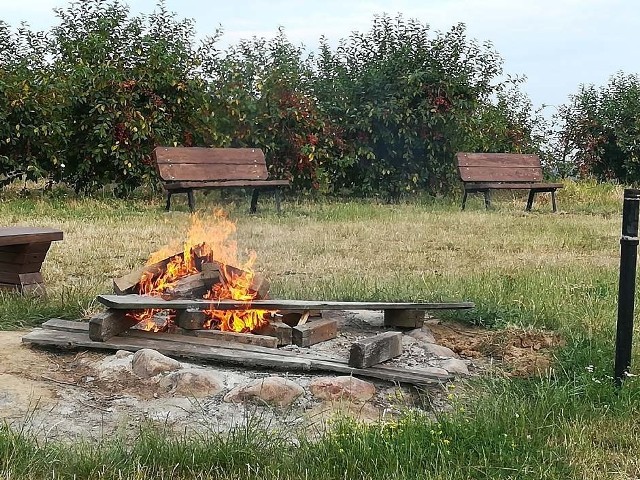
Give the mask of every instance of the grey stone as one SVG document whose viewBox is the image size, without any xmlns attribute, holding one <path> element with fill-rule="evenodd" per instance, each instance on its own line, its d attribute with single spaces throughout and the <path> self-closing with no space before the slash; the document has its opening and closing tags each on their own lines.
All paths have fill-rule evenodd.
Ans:
<svg viewBox="0 0 640 480">
<path fill-rule="evenodd" d="M 440 362 L 441 367 L 451 374 L 455 374 L 468 375 L 469 373 L 468 367 L 464 361 L 459 359 L 451 358 Z"/>
<path fill-rule="evenodd" d="M 426 343 L 436 343 L 435 337 L 429 328 L 426 325 L 421 328 L 417 328 L 406 332 L 406 336 L 407 335 L 421 342 Z"/>
<path fill-rule="evenodd" d="M 285 378 L 272 376 L 262 379 L 257 379 L 245 385 L 241 385 L 236 387 L 224 396 L 224 402 L 237 403 L 259 400 L 263 402 L 274 406 L 283 407 L 290 405 L 299 397 L 304 393 L 303 388 L 296 383 Z"/>
<path fill-rule="evenodd" d="M 322 377 L 314 380 L 308 385 L 311 392 L 316 398 L 324 400 L 345 400 L 357 402 L 364 402 L 370 399 L 375 395 L 376 389 L 374 384 L 349 376 L 341 376 L 337 377 Z"/>
<path fill-rule="evenodd" d="M 425 343 L 423 346 L 424 351 L 429 354 L 441 357 L 450 357 L 452 358 L 458 356 L 452 350 L 446 347 L 432 343 Z"/>
<path fill-rule="evenodd" d="M 177 361 L 166 356 L 152 349 L 141 349 L 134 354 L 132 358 L 132 368 L 134 373 L 141 378 L 150 378 L 162 373 L 179 370 L 181 368 L 181 364 Z"/>
<path fill-rule="evenodd" d="M 159 381 L 159 385 L 165 392 L 169 392 L 175 396 L 201 398 L 216 395 L 222 391 L 224 383 L 222 376 L 218 372 L 196 369 L 183 369 L 168 374 Z"/>
</svg>

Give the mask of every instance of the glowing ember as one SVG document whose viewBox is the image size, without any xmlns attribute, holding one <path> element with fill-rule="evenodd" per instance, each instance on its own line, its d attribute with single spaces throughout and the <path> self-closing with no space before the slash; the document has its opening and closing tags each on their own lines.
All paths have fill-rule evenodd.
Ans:
<svg viewBox="0 0 640 480">
<path fill-rule="evenodd" d="M 207 228 L 197 216 L 193 215 L 188 237 L 182 248 L 182 252 L 170 258 L 163 270 L 144 273 L 140 279 L 138 293 L 148 295 L 163 295 L 171 291 L 181 279 L 201 273 L 202 264 L 209 263 L 216 264 L 220 275 L 219 281 L 202 297 L 209 300 L 234 300 L 250 302 L 259 297 L 258 288 L 254 284 L 257 279 L 252 267 L 256 259 L 255 252 L 251 253 L 247 262 L 239 268 L 230 265 L 237 264 L 237 245 L 229 238 L 235 231 L 235 225 L 225 217 L 220 210 L 214 213 L 214 224 Z M 268 323 L 268 318 L 275 313 L 267 310 L 219 310 L 211 309 L 204 311 L 209 319 L 203 328 L 217 329 L 225 331 L 249 332 Z M 135 328 L 154 331 L 165 330 L 171 326 L 175 317 L 175 311 L 170 311 L 164 323 L 156 324 L 158 310 L 146 310 L 131 315 L 140 322 Z M 177 250 L 164 249 L 152 255 L 147 264 L 155 264 Z"/>
</svg>

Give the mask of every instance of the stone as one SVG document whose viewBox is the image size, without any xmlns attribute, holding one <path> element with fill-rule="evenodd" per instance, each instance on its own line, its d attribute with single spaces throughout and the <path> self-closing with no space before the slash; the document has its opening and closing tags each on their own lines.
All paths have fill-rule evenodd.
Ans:
<svg viewBox="0 0 640 480">
<path fill-rule="evenodd" d="M 181 366 L 180 362 L 170 358 L 152 349 L 140 349 L 132 356 L 132 368 L 134 373 L 141 378 L 150 378 L 159 374 L 179 370 Z"/>
<path fill-rule="evenodd" d="M 451 372 L 443 368 L 437 367 L 432 367 L 426 366 L 428 367 L 421 367 L 420 370 L 421 372 L 426 374 L 441 375 L 447 375 Z"/>
<path fill-rule="evenodd" d="M 215 395 L 221 392 L 224 387 L 224 381 L 221 375 L 217 372 L 198 369 L 182 369 L 168 374 L 159 381 L 159 385 L 161 389 L 176 396 L 185 397 L 201 398 Z"/>
<path fill-rule="evenodd" d="M 405 332 L 405 334 L 421 342 L 426 343 L 436 343 L 435 337 L 431 331 L 427 326 L 423 326 L 422 328 L 418 328 Z"/>
<path fill-rule="evenodd" d="M 444 369 L 451 374 L 455 374 L 468 375 L 469 371 L 466 364 L 463 360 L 451 358 L 440 362 L 440 366 Z"/>
<path fill-rule="evenodd" d="M 336 377 L 322 377 L 314 380 L 309 384 L 309 388 L 312 394 L 317 398 L 323 400 L 344 400 L 358 402 L 365 402 L 371 399 L 375 395 L 376 389 L 374 384 L 349 376 L 340 376 Z"/>
<path fill-rule="evenodd" d="M 257 379 L 247 384 L 238 386 L 225 395 L 224 401 L 231 403 L 238 403 L 257 400 L 273 406 L 284 407 L 291 405 L 294 401 L 304 393 L 303 388 L 293 381 L 281 377 L 273 376 L 262 379 Z"/>
<path fill-rule="evenodd" d="M 448 357 L 453 358 L 457 356 L 452 350 L 447 347 L 432 343 L 425 343 L 423 346 L 424 351 L 428 354 L 441 357 Z"/>
<path fill-rule="evenodd" d="M 117 359 L 121 359 L 130 357 L 133 353 L 129 351 L 125 350 L 118 350 L 117 352 L 116 350 L 115 356 Z"/>
</svg>

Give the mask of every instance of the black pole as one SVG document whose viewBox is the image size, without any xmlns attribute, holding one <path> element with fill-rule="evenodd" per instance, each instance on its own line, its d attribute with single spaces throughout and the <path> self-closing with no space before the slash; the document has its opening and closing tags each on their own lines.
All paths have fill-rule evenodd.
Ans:
<svg viewBox="0 0 640 480">
<path fill-rule="evenodd" d="M 621 243 L 618 306 L 618 314 L 616 335 L 615 372 L 616 385 L 620 386 L 631 365 L 635 288 L 638 239 L 638 226 L 640 210 L 640 189 L 624 189 L 624 195 Z"/>
</svg>

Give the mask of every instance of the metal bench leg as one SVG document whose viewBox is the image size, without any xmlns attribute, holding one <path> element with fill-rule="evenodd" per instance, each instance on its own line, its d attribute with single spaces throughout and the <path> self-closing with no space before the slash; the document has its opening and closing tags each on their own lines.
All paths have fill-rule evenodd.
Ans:
<svg viewBox="0 0 640 480">
<path fill-rule="evenodd" d="M 194 193 L 192 189 L 191 189 L 187 191 L 188 203 L 189 208 L 191 213 L 193 213 L 195 210 L 195 204 Z"/>
<path fill-rule="evenodd" d="M 552 210 L 554 213 L 557 212 L 557 207 L 556 203 L 555 190 L 552 190 L 551 192 L 552 206 Z"/>
<path fill-rule="evenodd" d="M 259 190 L 258 188 L 254 188 L 253 190 L 250 207 L 250 213 L 256 213 L 257 209 L 257 204 L 259 196 Z"/>
<path fill-rule="evenodd" d="M 463 212 L 465 209 L 468 193 L 465 189 L 465 191 L 463 197 L 461 209 Z"/>
<path fill-rule="evenodd" d="M 281 202 L 280 189 L 275 187 L 274 191 L 275 205 L 276 207 L 276 211 L 279 215 L 281 212 Z"/>
<path fill-rule="evenodd" d="M 170 210 L 171 204 L 171 198 L 172 194 L 171 192 L 167 192 L 167 197 L 165 210 L 168 211 Z"/>
<path fill-rule="evenodd" d="M 534 199 L 536 193 L 534 190 L 530 190 L 528 197 L 526 208 L 526 211 L 531 211 Z"/>
<path fill-rule="evenodd" d="M 484 192 L 484 196 L 485 208 L 488 209 L 490 208 L 491 204 L 490 194 L 490 190 L 485 190 Z"/>
</svg>

